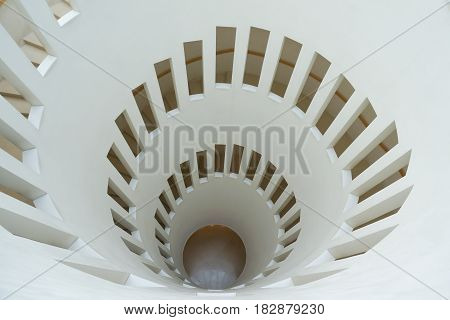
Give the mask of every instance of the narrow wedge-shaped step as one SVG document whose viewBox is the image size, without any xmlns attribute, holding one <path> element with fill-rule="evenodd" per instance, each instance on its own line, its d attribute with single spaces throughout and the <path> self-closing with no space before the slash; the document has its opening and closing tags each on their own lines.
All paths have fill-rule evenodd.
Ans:
<svg viewBox="0 0 450 320">
<path fill-rule="evenodd" d="M 277 282 L 263 288 L 279 288 L 304 285 L 329 277 L 345 270 L 348 262 L 344 260 L 339 261 L 334 261 L 316 266 L 307 268 L 301 269 L 301 271 L 293 271 L 291 278 L 285 279 Z"/>
<path fill-rule="evenodd" d="M 155 227 L 155 232 L 158 232 L 160 236 L 162 236 L 163 239 L 167 242 L 169 242 L 169 236 L 167 232 L 158 224 L 156 224 Z"/>
<path fill-rule="evenodd" d="M 130 183 L 133 178 L 132 174 L 130 172 L 129 168 L 127 168 L 126 163 L 120 159 L 116 152 L 115 152 L 112 147 L 108 154 L 107 158 L 127 183 L 130 184 Z"/>
<path fill-rule="evenodd" d="M 352 143 L 342 155 L 337 162 L 337 165 L 343 169 L 351 169 L 369 153 L 375 147 L 381 142 L 390 134 L 394 131 L 396 127 L 394 122 L 388 122 L 382 119 L 377 118 L 372 125 L 362 132 L 360 136 Z"/>
<path fill-rule="evenodd" d="M 306 112 L 306 121 L 312 125 L 315 125 L 317 121 L 333 96 L 339 85 L 341 80 L 341 76 L 337 76 L 338 72 L 337 67 L 332 64 L 325 75 L 321 82 L 321 84 L 317 90 L 317 91 L 311 93 L 307 93 L 312 95 L 312 100 Z"/>
<path fill-rule="evenodd" d="M 67 249 L 73 244 L 77 237 L 70 232 L 63 224 L 61 220 L 56 219 L 45 213 L 40 210 L 19 202 L 12 198 L 0 193 L 0 225 L 9 232 L 16 236 L 35 241 L 49 245 Z"/>
<path fill-rule="evenodd" d="M 372 233 L 371 230 L 367 230 L 361 229 L 353 238 L 352 236 L 350 241 L 347 236 L 333 240 L 333 246 L 330 248 L 328 250 L 336 260 L 342 260 L 359 255 L 363 254 L 372 249 L 376 245 L 391 232 L 397 226 L 389 226 L 389 227 L 380 229 Z M 378 229 L 375 225 L 374 229 Z"/>
<path fill-rule="evenodd" d="M 78 252 L 75 253 L 70 255 L 67 255 L 68 251 L 64 251 L 64 252 L 65 253 L 61 254 L 61 257 L 65 262 L 82 265 L 87 265 L 99 268 L 102 268 L 112 270 L 121 271 L 110 262 L 107 260 L 95 257 L 87 256 Z"/>
<path fill-rule="evenodd" d="M 247 55 L 248 45 L 248 41 L 250 33 L 250 28 L 237 28 L 236 31 L 233 60 L 232 73 L 231 86 L 241 89 L 243 84 L 243 80 L 244 74 Z"/>
<path fill-rule="evenodd" d="M 124 198 L 125 201 L 130 203 L 130 207 L 133 207 L 132 203 L 134 203 L 133 198 L 133 191 L 131 187 L 127 182 L 121 175 L 113 165 L 112 163 L 109 163 L 108 169 L 109 173 L 109 178 L 111 182 L 112 186 L 113 184 L 115 189 L 114 191 L 123 198 Z"/>
<path fill-rule="evenodd" d="M 359 204 L 345 214 L 346 222 L 350 227 L 355 228 L 380 217 L 384 216 L 390 213 L 394 210 L 399 210 L 407 198 L 412 189 L 412 187 L 408 181 L 405 180 L 390 186 L 374 196 Z"/>
<path fill-rule="evenodd" d="M 285 233 L 280 237 L 278 241 L 279 243 L 280 244 L 286 248 L 290 246 L 292 244 L 296 242 L 299 236 L 300 230 L 301 232 L 300 224 L 297 224 L 287 232 Z"/>
<path fill-rule="evenodd" d="M 155 273 L 159 273 L 161 270 L 162 269 L 158 266 L 156 264 L 154 261 L 144 257 L 140 256 L 139 257 L 139 258 L 144 265 L 148 268 Z"/>
<path fill-rule="evenodd" d="M 1 79 L 0 82 L 0 94 L 5 97 L 22 98 L 23 100 L 23 96 L 5 79 Z"/>
<path fill-rule="evenodd" d="M 158 211 L 160 216 L 161 216 L 165 224 L 169 227 L 171 226 L 171 219 L 169 215 L 171 211 L 171 209 L 168 213 L 167 211 L 163 204 L 159 200 L 155 200 L 153 203 L 156 205 L 156 209 L 153 210 L 153 213 L 154 212 Z"/>
<path fill-rule="evenodd" d="M 18 115 L 17 109 L 6 100 L 0 97 L 0 133 L 6 137 L 24 151 L 25 150 L 33 149 L 37 142 L 37 133 L 36 129 L 32 124 L 19 114 Z"/>
<path fill-rule="evenodd" d="M 29 168 L 12 157 L 4 157 L 0 157 L 0 185 L 15 192 L 19 193 L 29 199 L 34 200 L 46 194 L 43 187 L 41 185 L 41 177 Z"/>
<path fill-rule="evenodd" d="M 85 264 L 76 263 L 67 261 L 61 262 L 66 266 L 96 277 L 115 283 L 123 285 L 127 282 L 130 274 L 125 272 L 114 269 L 112 269 Z"/>
<path fill-rule="evenodd" d="M 332 240 L 330 244 L 331 247 L 337 247 L 354 241 L 364 243 L 366 242 L 362 239 L 371 239 L 371 237 L 375 237 L 377 242 L 372 242 L 372 240 L 368 240 L 367 243 L 369 245 L 373 243 L 373 246 L 380 241 L 394 229 L 399 223 L 398 216 L 395 215 L 371 224 L 357 230 L 350 232 L 342 232 L 340 236 Z"/>
<path fill-rule="evenodd" d="M 136 221 L 134 217 L 130 215 L 126 216 L 118 210 L 116 211 L 115 209 L 111 208 L 111 213 L 113 221 L 117 226 L 123 229 L 127 230 L 131 233 L 137 230 Z"/>
<path fill-rule="evenodd" d="M 13 87 L 8 84 L 3 83 L 5 84 L 4 85 L 0 90 L 0 94 L 4 99 L 4 101 L 6 101 L 11 105 L 20 113 L 25 117 L 27 118 L 31 111 L 32 106 L 30 102 L 29 102 L 19 93 Z M 2 107 L 2 113 L 4 109 Z M 3 103 L 1 102 L 0 102 L 1 105 Z"/>
<path fill-rule="evenodd" d="M 286 201 L 287 200 L 292 196 L 293 192 L 292 188 L 288 185 L 283 191 L 277 200 L 274 204 L 272 208 L 272 211 L 275 213 L 273 214 L 277 214 L 278 211 Z"/>
<path fill-rule="evenodd" d="M 298 100 L 299 96 L 306 81 L 311 68 L 311 62 L 314 58 L 315 52 L 311 47 L 307 47 L 306 45 L 302 45 L 297 62 L 293 71 L 292 74 L 289 86 L 287 87 L 285 95 L 285 99 L 286 103 L 290 106 L 294 106 Z"/>
<path fill-rule="evenodd" d="M 37 68 L 44 60 L 48 55 L 46 52 L 31 45 L 27 44 L 21 47 L 24 53 L 33 64 Z"/>
<path fill-rule="evenodd" d="M 31 111 L 31 104 L 24 99 L 22 98 L 17 98 L 9 97 L 11 98 L 6 98 L 6 99 L 10 104 L 14 106 L 16 110 L 20 113 L 27 119 Z"/>
<path fill-rule="evenodd" d="M 295 286 L 299 286 L 308 284 L 312 282 L 318 281 L 325 278 L 330 277 L 344 270 L 342 269 L 337 269 L 339 270 L 334 270 L 319 272 L 314 272 L 307 274 L 299 275 L 291 277 L 293 285 Z"/>
<path fill-rule="evenodd" d="M 263 94 L 269 94 L 274 74 L 277 66 L 280 55 L 280 51 L 282 47 L 284 39 L 282 35 L 273 33 L 269 38 L 262 67 L 260 76 L 259 87 Z"/>
<path fill-rule="evenodd" d="M 45 48 L 39 40 L 34 32 L 31 32 L 23 38 L 24 43 L 42 51 L 46 52 L 46 50 Z"/>
<path fill-rule="evenodd" d="M 168 247 L 159 243 L 158 244 L 158 248 L 164 253 L 164 257 L 165 257 L 169 258 L 171 255 L 170 251 Z"/>
<path fill-rule="evenodd" d="M 269 276 L 280 268 L 280 265 L 278 264 L 276 264 L 266 268 L 262 273 L 264 277 L 268 277 Z"/>
<path fill-rule="evenodd" d="M 106 201 L 109 207 L 112 210 L 117 213 L 124 219 L 125 219 L 132 221 L 136 226 L 136 221 L 133 213 L 131 213 L 127 211 L 116 201 L 111 197 L 107 197 Z"/>
<path fill-rule="evenodd" d="M 125 138 L 122 133 L 116 125 L 113 132 L 113 142 L 114 140 L 113 148 L 118 156 L 121 158 L 127 168 L 133 176 L 137 176 L 138 167 L 138 163 L 133 153 L 129 147 Z"/>
<path fill-rule="evenodd" d="M 280 250 L 276 252 L 275 252 L 273 260 L 276 263 L 280 263 L 287 259 L 287 258 L 292 252 L 294 248 L 284 248 Z"/>
<path fill-rule="evenodd" d="M 362 173 L 350 183 L 347 189 L 350 192 L 356 195 L 360 195 L 369 189 L 385 179 L 392 174 L 398 171 L 402 168 L 408 165 L 411 154 L 411 150 L 406 150 L 401 146 L 397 145 L 389 152 L 383 156 Z"/>
<path fill-rule="evenodd" d="M 72 7 L 65 1 L 60 1 L 51 6 L 51 8 L 53 13 L 56 18 L 59 19 L 71 11 L 72 11 Z"/>
<path fill-rule="evenodd" d="M 329 147 L 333 145 L 338 141 L 353 122 L 359 115 L 362 110 L 368 103 L 368 99 L 357 90 L 350 98 L 343 109 L 337 116 L 326 132 L 323 137 L 322 142 L 325 148 Z"/>
<path fill-rule="evenodd" d="M 137 240 L 133 237 L 124 231 L 120 230 L 121 236 L 122 239 L 124 243 L 128 248 L 130 251 L 138 255 L 142 254 L 146 251 L 143 247 L 143 243 L 142 242 Z"/>
</svg>

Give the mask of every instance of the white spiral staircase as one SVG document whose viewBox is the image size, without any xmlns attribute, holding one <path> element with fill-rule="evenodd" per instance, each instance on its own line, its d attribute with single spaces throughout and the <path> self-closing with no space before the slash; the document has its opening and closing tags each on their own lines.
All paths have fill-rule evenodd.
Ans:
<svg viewBox="0 0 450 320">
<path fill-rule="evenodd" d="M 450 143 L 448 115 L 450 73 L 449 6 L 440 1 L 414 2 L 309 1 L 257 2 L 166 1 L 6 0 L 0 7 L 0 290 L 1 298 L 52 299 L 159 299 L 207 297 L 236 298 L 314 298 L 318 299 L 373 298 L 444 298 L 450 296 L 448 211 Z M 184 243 L 195 230 L 210 224 L 225 225 L 238 234 L 246 248 L 246 266 L 231 287 L 210 291 L 193 283 L 183 264 Z M 260 136 L 276 131 L 285 138 L 284 144 L 245 136 L 247 128 L 258 128 Z M 300 138 L 302 161 L 292 156 L 293 146 Z M 239 128 L 230 137 L 219 130 L 226 127 Z M 207 126 L 218 129 L 219 135 L 204 135 Z M 178 132 L 186 132 L 193 137 L 183 142 Z"/>
</svg>

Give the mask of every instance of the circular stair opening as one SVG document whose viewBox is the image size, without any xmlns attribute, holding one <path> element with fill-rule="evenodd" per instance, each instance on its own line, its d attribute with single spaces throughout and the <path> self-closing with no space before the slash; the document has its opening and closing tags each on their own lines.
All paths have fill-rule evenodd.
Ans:
<svg viewBox="0 0 450 320">
<path fill-rule="evenodd" d="M 185 245 L 183 253 L 183 261 L 184 267 L 191 281 L 201 288 L 217 290 L 225 289 L 231 287 L 236 281 L 242 272 L 246 262 L 246 251 L 244 243 L 237 233 L 231 229 L 223 225 L 208 225 L 197 230 L 190 236 Z"/>
<path fill-rule="evenodd" d="M 438 137 L 447 137 L 440 108 L 427 110 L 429 96 L 420 94 L 435 90 L 435 77 L 414 76 L 408 64 L 414 59 L 417 71 L 432 60 L 420 48 L 420 57 L 403 55 L 429 39 L 412 38 L 411 47 L 389 46 L 390 51 L 356 63 L 364 50 L 384 37 L 387 28 L 363 30 L 352 25 L 353 18 L 341 23 L 331 9 L 326 17 L 348 39 L 361 39 L 358 33 L 365 34 L 364 41 L 339 41 L 334 33 L 307 26 L 314 12 L 324 14 L 322 6 L 296 4 L 290 12 L 306 14 L 306 19 L 287 18 L 270 7 L 239 3 L 239 11 L 258 9 L 248 22 L 229 3 L 219 4 L 221 10 L 208 11 L 208 19 L 187 18 L 184 6 L 170 6 L 170 16 L 190 27 L 162 30 L 163 21 L 148 19 L 148 12 L 159 12 L 164 21 L 166 6 L 143 2 L 140 6 L 118 3 L 104 15 L 96 2 L 83 1 L 83 5 L 72 7 L 62 0 L 42 1 L 9 0 L 0 6 L 0 28 L 2 51 L 0 69 L 0 238 L 3 242 L 0 291 L 13 297 L 104 298 L 169 298 L 213 296 L 263 298 L 359 298 L 409 296 L 410 277 L 400 280 L 397 273 L 384 270 L 386 266 L 416 269 L 414 254 L 427 251 L 439 262 L 446 257 L 435 244 L 444 244 L 436 227 L 446 226 L 438 204 L 445 208 L 445 187 L 436 189 L 435 181 L 443 176 L 429 168 L 445 168 L 445 157 L 432 155 Z M 441 286 L 431 264 L 423 266 L 418 277 Z M 409 237 L 428 228 L 431 241 Z M 200 2 L 188 10 L 202 14 L 204 5 Z M 437 76 L 443 76 L 441 65 L 435 64 Z M 442 98 L 437 106 L 443 105 L 449 100 Z M 114 21 L 128 21 L 118 27 Z M 399 282 L 395 289 L 388 285 Z"/>
</svg>

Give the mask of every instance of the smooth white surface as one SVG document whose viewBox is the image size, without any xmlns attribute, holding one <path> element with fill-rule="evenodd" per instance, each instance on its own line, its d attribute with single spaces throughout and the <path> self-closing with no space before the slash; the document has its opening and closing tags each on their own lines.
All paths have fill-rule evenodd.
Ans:
<svg viewBox="0 0 450 320">
<path fill-rule="evenodd" d="M 185 74 L 184 59 L 179 59 L 183 42 L 202 38 L 205 52 L 214 52 L 216 26 L 237 26 L 234 79 L 242 76 L 249 26 L 265 27 L 276 39 L 286 35 L 303 44 L 302 52 L 317 51 L 333 63 L 327 78 L 343 72 L 359 93 L 369 98 L 378 115 L 374 128 L 381 130 L 395 121 L 401 146 L 413 150 L 406 180 L 388 189 L 389 193 L 400 192 L 414 184 L 414 188 L 398 215 L 398 227 L 376 246 L 376 252 L 371 251 L 353 261 L 326 263 L 309 272 L 304 267 L 325 253 L 337 227 L 307 207 L 312 208 L 340 226 L 344 221 L 343 210 L 347 202 L 347 191 L 342 188 L 342 169 L 356 157 L 358 145 L 353 146 L 339 161 L 331 162 L 327 152 L 328 145 L 318 136 L 308 135 L 304 151 L 308 156 L 312 175 L 286 174 L 286 178 L 303 203 L 301 236 L 296 249 L 270 280 L 263 279 L 256 285 L 239 289 L 237 296 L 252 298 L 412 298 L 435 299 L 450 295 L 448 214 L 449 144 L 448 110 L 450 73 L 450 44 L 446 40 L 450 31 L 449 11 L 446 7 L 362 62 L 358 62 L 441 5 L 442 1 L 340 1 L 290 1 L 280 2 L 231 1 L 220 3 L 201 1 L 195 3 L 156 1 L 117 2 L 112 6 L 100 1 L 77 0 L 79 16 L 70 23 L 61 27 L 56 24 L 44 0 L 34 1 L 20 0 L 22 7 L 33 22 L 46 31 L 41 33 L 56 60 L 43 78 L 20 52 L 15 42 L 2 36 L 0 73 L 5 76 L 13 73 L 45 108 L 38 134 L 26 121 L 15 120 L 13 127 L 38 149 L 40 175 L 6 157 L 1 159 L 1 172 L 10 170 L 35 187 L 26 186 L 27 191 L 49 194 L 67 229 L 85 242 L 116 268 L 168 287 L 140 289 L 117 285 L 62 265 L 55 266 L 9 298 L 169 298 L 196 297 L 196 291 L 180 286 L 179 281 L 151 273 L 142 263 L 142 257 L 131 254 L 120 238 L 117 228 L 112 228 L 111 199 L 105 194 L 108 177 L 120 185 L 137 209 L 136 220 L 146 250 L 155 261 L 161 263 L 153 235 L 156 201 L 147 203 L 164 189 L 168 190 L 166 179 L 179 163 L 178 159 L 162 158 L 170 167 L 167 172 L 141 175 L 135 190 L 123 183 L 117 175 L 112 177 L 106 155 L 112 143 L 125 146 L 123 139 L 114 124 L 114 119 L 126 108 L 135 129 L 144 125 L 129 90 L 146 81 L 155 106 L 164 106 L 152 64 L 173 56 L 174 74 Z M 266 89 L 273 79 L 265 68 L 276 62 L 277 57 L 264 64 L 260 87 L 249 90 L 238 81 L 233 82 L 230 90 L 217 89 L 214 81 L 214 56 L 204 56 L 205 99 L 190 101 L 177 81 L 176 86 L 183 102 L 178 113 L 168 117 L 161 107 L 154 107 L 160 126 L 174 130 L 184 122 L 196 130 L 203 124 L 262 125 L 292 106 L 302 78 L 300 68 L 295 70 L 284 100 L 277 102 L 269 98 Z M 0 295 L 6 296 L 53 265 L 56 257 L 61 258 L 71 253 L 2 233 Z M 330 87 L 326 87 L 317 94 L 303 120 L 289 111 L 270 123 L 275 127 L 296 126 L 299 130 L 312 124 L 319 114 Z M 350 269 L 307 285 L 260 290 L 260 286 L 304 274 L 334 270 L 352 265 Z M 123 149 L 132 168 L 137 168 L 129 149 Z M 274 146 L 274 154 L 281 155 L 289 152 L 282 147 Z M 15 211 L 22 213 L 22 204 L 15 204 Z M 153 137 L 141 137 L 144 146 Z M 2 116 L 2 121 L 12 121 L 13 116 Z M 246 144 L 246 150 L 254 148 L 254 141 Z M 366 147 L 370 134 L 359 144 Z M 269 50 L 280 50 L 269 41 Z M 368 203 L 351 209 L 356 211 Z M 7 183 L 17 183 L 15 177 Z M 177 23 L 166 23 L 169 18 Z M 147 157 L 142 162 L 155 160 Z"/>
</svg>

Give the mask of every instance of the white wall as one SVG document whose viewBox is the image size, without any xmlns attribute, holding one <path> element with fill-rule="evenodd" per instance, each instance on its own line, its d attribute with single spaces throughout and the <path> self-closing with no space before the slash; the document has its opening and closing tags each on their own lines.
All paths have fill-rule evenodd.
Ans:
<svg viewBox="0 0 450 320">
<path fill-rule="evenodd" d="M 260 291 L 252 286 L 241 290 L 256 297 L 335 298 L 440 298 L 428 286 L 445 295 L 450 294 L 448 270 L 447 194 L 450 189 L 444 183 L 450 174 L 447 165 L 450 155 L 447 147 L 449 136 L 445 107 L 450 99 L 447 88 L 450 47 L 447 40 L 449 29 L 448 6 L 378 51 L 374 51 L 441 5 L 440 1 L 419 2 L 319 1 L 293 1 L 264 3 L 231 1 L 220 3 L 201 1 L 196 3 L 159 1 L 150 3 L 142 1 L 116 3 L 112 6 L 102 1 L 76 0 L 79 16 L 62 28 L 57 25 L 44 0 L 22 2 L 32 20 L 43 29 L 43 33 L 57 60 L 43 79 L 21 55 L 11 49 L 12 43 L 2 44 L 2 60 L 46 107 L 37 139 L 42 184 L 53 200 L 68 229 L 87 243 L 111 225 L 110 201 L 106 194 L 107 179 L 115 174 L 105 157 L 112 143 L 122 139 L 113 121 L 126 108 L 136 127 L 142 123 L 129 90 L 146 81 L 152 101 L 163 107 L 153 65 L 171 56 L 181 112 L 175 118 L 168 118 L 161 109 L 156 109 L 159 124 L 173 129 L 182 122 L 196 129 L 203 124 L 262 124 L 292 105 L 311 56 L 315 50 L 331 61 L 330 77 L 343 72 L 361 97 L 368 97 L 373 105 L 381 126 L 395 120 L 401 145 L 413 151 L 405 185 L 414 183 L 414 189 L 398 215 L 399 226 L 371 252 L 348 264 L 351 268 L 330 278 L 304 286 Z M 91 247 L 117 268 L 170 287 L 162 293 L 160 289 L 128 289 L 59 266 L 17 292 L 12 298 L 30 298 L 65 297 L 153 297 L 158 290 L 158 298 L 181 296 L 184 289 L 148 271 L 138 257 L 133 257 L 121 240 L 117 230 L 109 230 L 90 243 Z M 306 147 L 312 171 L 310 176 L 287 175 L 288 180 L 303 202 L 340 225 L 344 218 L 342 213 L 349 191 L 342 186 L 340 162 L 331 163 L 323 143 L 310 136 Z M 56 259 L 51 250 L 42 249 L 42 254 L 37 254 L 29 243 L 9 239 L 8 235 L 0 234 L 9 241 L 1 250 L 2 267 L 0 291 L 4 296 L 43 270 Z M 302 273 L 303 267 L 323 253 L 337 229 L 312 211 L 304 212 L 299 247 L 306 246 L 305 251 L 297 251 L 271 279 L 261 281 L 261 286 Z M 254 93 L 242 90 L 241 83 L 249 26 L 256 26 L 272 31 L 259 87 Z M 214 88 L 215 26 L 237 26 L 234 80 L 230 91 Z M 267 97 L 282 41 L 285 35 L 303 44 L 299 65 L 294 72 L 285 99 L 278 104 Z M 203 39 L 205 99 L 200 101 L 188 101 L 182 42 Z M 168 188 L 165 174 L 140 175 L 136 191 L 124 186 L 123 190 L 138 208 Z M 157 206 L 155 201 L 141 210 L 147 217 L 136 217 L 145 248 L 154 258 L 157 253 L 152 236 L 152 220 L 147 218 Z M 286 127 L 298 123 L 299 130 L 313 119 L 311 113 L 303 121 L 289 111 L 273 122 L 274 126 Z M 163 159 L 172 166 L 179 165 L 172 159 Z M 280 145 L 275 153 L 287 153 Z M 318 101 L 310 110 L 321 109 Z"/>
</svg>

